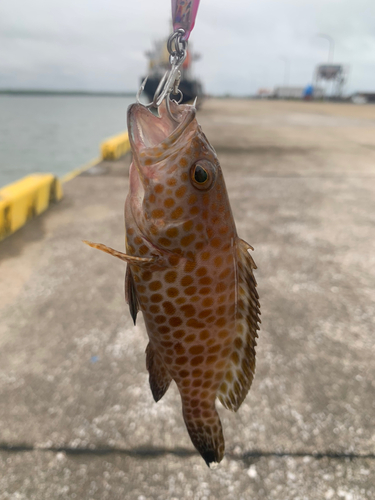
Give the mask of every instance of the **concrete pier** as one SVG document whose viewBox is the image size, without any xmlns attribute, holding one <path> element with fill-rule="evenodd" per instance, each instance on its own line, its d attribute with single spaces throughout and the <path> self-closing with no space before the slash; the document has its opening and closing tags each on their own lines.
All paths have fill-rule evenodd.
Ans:
<svg viewBox="0 0 375 500">
<path fill-rule="evenodd" d="M 124 250 L 123 206 L 128 187 L 129 155 L 115 162 L 103 162 L 64 185 L 65 198 L 0 244 L 0 499 L 96 499 L 162 500 L 333 499 L 358 500 L 375 498 L 375 359 L 375 107 L 340 104 L 227 100 L 207 100 L 199 113 L 199 122 L 217 152 L 223 168 L 239 235 L 253 245 L 262 310 L 262 322 L 257 352 L 257 370 L 252 389 L 236 415 L 220 407 L 228 454 L 216 470 L 209 470 L 192 447 L 183 422 L 179 395 L 174 384 L 158 404 L 152 401 L 145 364 L 146 335 L 141 317 L 135 328 L 124 302 L 124 265 L 119 261 L 87 247 L 80 241 L 85 238 Z"/>
</svg>

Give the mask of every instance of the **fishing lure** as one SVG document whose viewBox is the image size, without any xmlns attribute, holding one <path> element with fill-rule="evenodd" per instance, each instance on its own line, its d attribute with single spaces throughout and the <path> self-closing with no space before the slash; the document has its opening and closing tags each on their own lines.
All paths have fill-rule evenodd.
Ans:
<svg viewBox="0 0 375 500">
<path fill-rule="evenodd" d="M 187 41 L 189 38 L 190 34 L 193 29 L 195 24 L 195 20 L 199 6 L 200 0 L 172 0 L 172 19 L 173 27 L 175 32 L 179 29 L 183 29 L 185 33 L 183 39 Z"/>
</svg>

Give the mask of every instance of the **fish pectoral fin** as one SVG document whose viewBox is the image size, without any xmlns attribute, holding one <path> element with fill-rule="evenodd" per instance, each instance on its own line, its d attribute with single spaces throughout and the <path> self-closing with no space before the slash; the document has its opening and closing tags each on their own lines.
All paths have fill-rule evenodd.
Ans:
<svg viewBox="0 0 375 500">
<path fill-rule="evenodd" d="M 100 250 L 118 258 L 130 264 L 139 266 L 152 264 L 157 261 L 157 257 L 148 258 L 144 258 L 135 256 L 131 256 L 121 252 L 115 250 L 102 244 L 96 243 L 91 242 L 86 240 L 83 240 L 84 243 L 93 248 Z"/>
<path fill-rule="evenodd" d="M 149 382 L 150 386 L 155 402 L 157 402 L 163 397 L 170 385 L 172 378 L 166 368 L 162 360 L 154 348 L 153 348 L 149 342 L 146 349 L 146 367 L 149 373 Z"/>
<path fill-rule="evenodd" d="M 135 326 L 136 320 L 137 314 L 139 310 L 139 301 L 137 295 L 133 276 L 129 265 L 127 265 L 126 273 L 125 278 L 125 299 L 129 306 L 130 313 L 132 317 Z"/>
<path fill-rule="evenodd" d="M 218 392 L 218 397 L 223 406 L 232 411 L 237 411 L 245 398 L 251 386 L 255 370 L 255 351 L 257 334 L 260 313 L 259 297 L 256 288 L 256 281 L 252 271 L 257 267 L 247 250 L 252 247 L 242 240 L 240 238 L 237 242 L 237 298 L 236 330 L 232 346 L 233 350 L 227 371 L 224 376 Z"/>
</svg>

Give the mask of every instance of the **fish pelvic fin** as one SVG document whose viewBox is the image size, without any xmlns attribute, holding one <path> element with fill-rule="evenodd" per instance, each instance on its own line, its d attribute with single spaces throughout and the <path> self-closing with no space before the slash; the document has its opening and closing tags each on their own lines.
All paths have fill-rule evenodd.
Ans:
<svg viewBox="0 0 375 500">
<path fill-rule="evenodd" d="M 191 408 L 188 401 L 183 402 L 183 413 L 184 419 L 191 441 L 206 463 L 208 467 L 214 468 L 216 464 L 220 463 L 224 456 L 225 446 L 221 422 L 213 401 L 212 405 L 206 401 L 202 401 L 200 407 Z"/>
<path fill-rule="evenodd" d="M 136 322 L 137 314 L 139 310 L 139 301 L 137 295 L 133 276 L 129 265 L 127 265 L 125 280 L 125 299 L 129 306 L 130 313 L 132 318 L 135 326 Z"/>
<path fill-rule="evenodd" d="M 152 394 L 155 402 L 158 402 L 164 395 L 168 389 L 172 379 L 163 362 L 160 357 L 150 343 L 146 347 L 146 367 L 149 373 L 149 382 Z"/>
<path fill-rule="evenodd" d="M 113 249 L 102 244 L 96 243 L 91 242 L 83 239 L 83 243 L 84 243 L 91 247 L 102 251 L 120 259 L 130 264 L 136 265 L 141 267 L 147 265 L 153 264 L 157 261 L 157 257 L 145 258 L 135 256 L 131 256 Z"/>
<path fill-rule="evenodd" d="M 236 333 L 232 346 L 233 348 L 229 366 L 224 376 L 218 392 L 218 397 L 223 406 L 232 411 L 237 411 L 245 398 L 251 386 L 255 371 L 255 360 L 256 354 L 255 350 L 259 327 L 260 319 L 260 310 L 259 297 L 256 288 L 257 284 L 252 271 L 257 268 L 248 250 L 253 248 L 243 240 L 237 239 L 237 248 L 238 290 L 237 296 Z"/>
</svg>

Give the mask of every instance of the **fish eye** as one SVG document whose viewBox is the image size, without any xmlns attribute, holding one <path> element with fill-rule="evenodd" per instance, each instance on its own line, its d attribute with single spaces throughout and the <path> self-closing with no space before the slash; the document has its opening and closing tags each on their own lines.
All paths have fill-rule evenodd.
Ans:
<svg viewBox="0 0 375 500">
<path fill-rule="evenodd" d="M 191 168 L 191 178 L 193 185 L 197 188 L 201 190 L 205 190 L 210 188 L 213 182 L 214 178 L 214 170 L 212 164 L 206 160 L 198 160 Z"/>
<path fill-rule="evenodd" d="M 206 170 L 199 164 L 195 166 L 194 173 L 194 180 L 200 184 L 204 184 L 208 179 L 208 174 Z"/>
</svg>

